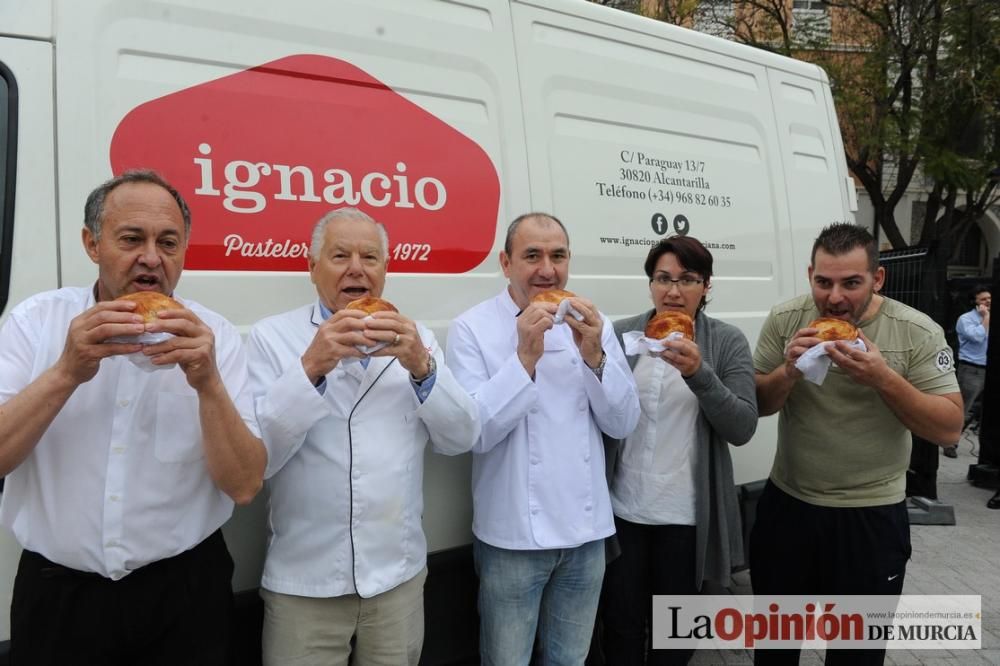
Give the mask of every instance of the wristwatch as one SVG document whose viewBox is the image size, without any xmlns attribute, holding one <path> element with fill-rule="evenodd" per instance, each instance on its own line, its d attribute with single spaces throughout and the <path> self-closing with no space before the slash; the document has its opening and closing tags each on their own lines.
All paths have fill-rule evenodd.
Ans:
<svg viewBox="0 0 1000 666">
<path fill-rule="evenodd" d="M 592 368 L 588 367 L 595 375 L 600 381 L 603 375 L 603 371 L 605 367 L 607 358 L 606 353 L 602 351 L 602 356 L 600 361 L 597 366 Z"/>
<path fill-rule="evenodd" d="M 436 362 L 432 354 L 428 354 L 428 372 L 424 376 L 419 378 L 415 377 L 411 374 L 411 381 L 417 384 L 421 384 L 425 381 L 430 377 L 435 374 L 436 370 Z"/>
</svg>

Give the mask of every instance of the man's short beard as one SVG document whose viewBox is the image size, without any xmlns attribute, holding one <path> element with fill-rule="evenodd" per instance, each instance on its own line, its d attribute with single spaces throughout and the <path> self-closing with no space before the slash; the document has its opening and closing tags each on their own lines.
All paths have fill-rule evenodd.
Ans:
<svg viewBox="0 0 1000 666">
<path fill-rule="evenodd" d="M 875 295 L 875 290 L 869 290 L 868 296 L 865 301 L 858 310 L 852 313 L 851 323 L 858 327 L 863 317 L 870 305 Z"/>
</svg>

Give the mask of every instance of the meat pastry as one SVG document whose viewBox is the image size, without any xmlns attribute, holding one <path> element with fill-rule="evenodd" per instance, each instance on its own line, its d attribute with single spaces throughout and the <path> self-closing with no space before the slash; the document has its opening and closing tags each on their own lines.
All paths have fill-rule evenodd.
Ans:
<svg viewBox="0 0 1000 666">
<path fill-rule="evenodd" d="M 146 324 L 151 322 L 157 318 L 159 312 L 164 310 L 183 309 L 184 307 L 174 299 L 161 293 L 153 291 L 138 291 L 121 296 L 116 300 L 123 300 L 135 302 L 136 306 L 133 312 L 141 316 Z"/>
<path fill-rule="evenodd" d="M 858 338 L 858 329 L 852 324 L 846 321 L 834 318 L 818 318 L 811 322 L 807 327 L 818 329 L 816 337 L 824 341 L 831 341 L 838 340 L 853 341 Z"/>
<path fill-rule="evenodd" d="M 680 332 L 682 336 L 690 340 L 694 340 L 694 332 L 693 321 L 687 313 L 676 310 L 665 310 L 651 317 L 645 328 L 645 337 L 652 339 L 663 339 L 674 332 Z"/>
</svg>

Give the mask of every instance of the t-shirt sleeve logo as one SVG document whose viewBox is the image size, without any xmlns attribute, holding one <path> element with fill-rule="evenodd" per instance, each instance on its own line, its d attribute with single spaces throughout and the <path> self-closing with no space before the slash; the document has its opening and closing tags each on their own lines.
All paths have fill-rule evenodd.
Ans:
<svg viewBox="0 0 1000 666">
<path fill-rule="evenodd" d="M 954 364 L 951 349 L 944 349 L 938 352 L 935 363 L 938 370 L 942 373 L 952 371 Z"/>
</svg>

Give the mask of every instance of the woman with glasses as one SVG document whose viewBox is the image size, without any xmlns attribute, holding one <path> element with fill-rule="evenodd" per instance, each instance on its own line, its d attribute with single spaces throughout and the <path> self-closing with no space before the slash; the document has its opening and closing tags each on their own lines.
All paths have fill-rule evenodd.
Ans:
<svg viewBox="0 0 1000 666">
<path fill-rule="evenodd" d="M 645 263 L 653 309 L 614 324 L 619 340 L 626 331 L 643 331 L 650 316 L 665 310 L 682 310 L 694 320 L 695 341 L 681 339 L 665 342 L 666 350 L 659 355 L 628 356 L 638 387 L 641 406 L 640 422 L 630 437 L 613 443 L 614 463 L 610 468 L 612 501 L 621 555 L 607 566 L 603 595 L 604 652 L 607 664 L 686 664 L 692 650 L 651 650 L 651 595 L 698 595 L 705 580 L 728 586 L 732 567 L 743 563 L 742 533 L 729 444 L 742 445 L 752 437 L 758 420 L 751 350 L 739 329 L 703 314 L 711 284 L 713 256 L 696 238 L 678 235 L 662 240 L 650 250 Z"/>
</svg>

